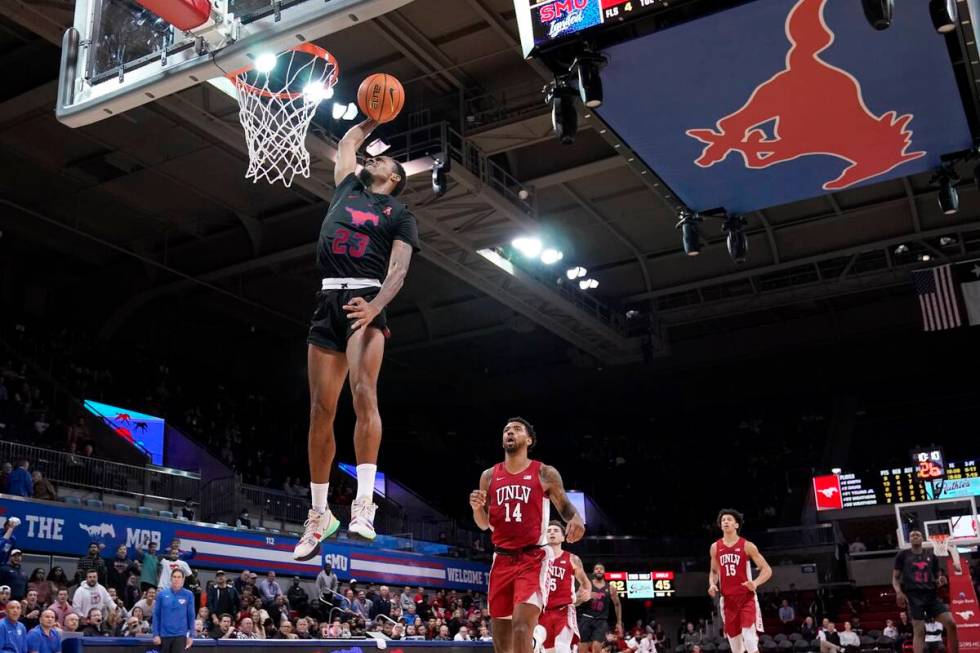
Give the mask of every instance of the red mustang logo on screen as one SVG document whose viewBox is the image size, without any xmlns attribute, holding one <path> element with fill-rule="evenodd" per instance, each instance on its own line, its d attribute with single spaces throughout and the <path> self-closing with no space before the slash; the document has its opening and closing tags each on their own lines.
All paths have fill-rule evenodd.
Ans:
<svg viewBox="0 0 980 653">
<path fill-rule="evenodd" d="M 865 104 L 860 83 L 848 72 L 824 62 L 818 56 L 833 43 L 835 35 L 824 21 L 823 10 L 827 0 L 799 0 L 787 17 L 786 33 L 791 45 L 786 58 L 786 68 L 756 87 L 747 102 L 735 112 L 720 119 L 716 124 L 717 129 L 690 129 L 685 133 L 707 145 L 695 164 L 705 168 L 725 160 L 730 152 L 740 153 L 749 169 L 760 169 L 809 155 L 835 156 L 849 164 L 838 177 L 823 184 L 823 190 L 839 190 L 882 175 L 902 164 L 926 155 L 921 151 L 908 152 L 913 132 L 906 128 L 914 116 L 891 111 L 875 116 Z M 769 138 L 763 128 L 771 122 L 773 138 Z"/>
<path fill-rule="evenodd" d="M 354 226 L 361 226 L 365 224 L 370 223 L 377 227 L 380 223 L 380 217 L 376 214 L 347 207 L 346 208 L 347 212 L 351 215 Z"/>
</svg>

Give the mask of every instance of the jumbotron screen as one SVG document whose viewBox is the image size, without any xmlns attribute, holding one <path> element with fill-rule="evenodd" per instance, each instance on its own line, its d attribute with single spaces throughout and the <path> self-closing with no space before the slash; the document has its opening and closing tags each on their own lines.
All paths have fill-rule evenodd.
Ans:
<svg viewBox="0 0 980 653">
<path fill-rule="evenodd" d="M 84 400 L 84 406 L 88 411 L 97 416 L 119 436 L 148 456 L 153 464 L 163 466 L 163 460 L 165 429 L 165 419 L 158 417 L 144 414 L 134 410 L 111 405 L 91 400 Z"/>
<path fill-rule="evenodd" d="M 621 21 L 654 9 L 658 0 L 550 0 L 542 2 L 537 0 L 515 0 L 515 10 L 520 31 L 524 56 L 529 56 L 536 47 L 558 39 L 564 38 L 608 23 Z"/>
</svg>

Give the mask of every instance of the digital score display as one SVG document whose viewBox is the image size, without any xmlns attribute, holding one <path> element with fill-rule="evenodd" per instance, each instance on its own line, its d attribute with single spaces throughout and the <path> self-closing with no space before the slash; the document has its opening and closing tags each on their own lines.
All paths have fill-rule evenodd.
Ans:
<svg viewBox="0 0 980 653">
<path fill-rule="evenodd" d="M 671 571 L 653 571 L 651 572 L 606 572 L 605 578 L 612 590 L 616 591 L 620 598 L 637 599 L 668 598 L 673 596 L 675 591 L 674 586 L 675 574 Z"/>
<path fill-rule="evenodd" d="M 619 22 L 647 12 L 656 8 L 658 0 L 549 0 L 542 2 L 538 0 L 514 0 L 516 14 L 525 58 L 529 56 L 536 47 L 560 39 L 574 35 L 605 24 Z"/>
<path fill-rule="evenodd" d="M 916 468 L 916 473 L 918 478 L 925 481 L 939 480 L 945 477 L 945 460 L 942 449 L 938 447 L 912 451 L 912 458 L 913 464 Z"/>
<path fill-rule="evenodd" d="M 979 494 L 971 491 L 974 487 L 980 490 L 980 477 L 975 459 L 958 462 L 946 461 L 940 449 L 934 447 L 927 450 L 918 450 L 913 453 L 914 465 L 878 470 L 876 475 L 864 475 L 848 472 L 841 472 L 814 477 L 813 482 L 817 510 L 834 510 L 866 506 L 912 503 L 948 497 Z M 930 481 L 945 480 L 945 485 L 938 496 Z M 935 465 L 942 465 L 940 470 L 935 469 Z"/>
</svg>

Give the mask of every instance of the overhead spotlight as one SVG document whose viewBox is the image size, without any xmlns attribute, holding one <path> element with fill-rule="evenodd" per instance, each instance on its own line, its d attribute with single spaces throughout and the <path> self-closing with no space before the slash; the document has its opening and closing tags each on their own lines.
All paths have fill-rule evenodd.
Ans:
<svg viewBox="0 0 980 653">
<path fill-rule="evenodd" d="M 588 273 L 586 268 L 579 266 L 568 269 L 566 272 L 566 275 L 569 280 L 573 280 L 585 277 Z"/>
<path fill-rule="evenodd" d="M 884 30 L 891 26 L 894 4 L 894 0 L 862 0 L 862 7 L 867 20 L 875 30 Z"/>
<path fill-rule="evenodd" d="M 528 258 L 537 258 L 542 254 L 543 245 L 540 239 L 536 237 L 520 237 L 512 240 L 512 246 L 518 251 Z"/>
<path fill-rule="evenodd" d="M 931 256 L 928 254 L 923 254 L 925 253 L 918 255 L 918 260 L 922 262 L 927 262 L 931 260 Z"/>
<path fill-rule="evenodd" d="M 954 179 L 948 172 L 944 171 L 938 175 L 939 189 L 938 199 L 940 207 L 945 215 L 953 215 L 958 212 L 959 204 L 958 194 L 954 184 Z"/>
<path fill-rule="evenodd" d="M 390 149 L 391 145 L 386 143 L 383 139 L 379 138 L 374 140 L 366 146 L 365 150 L 370 156 L 375 157 L 379 156 Z"/>
<path fill-rule="evenodd" d="M 527 190 L 522 188 L 518 192 L 518 196 L 522 201 L 526 201 L 529 197 L 529 193 Z"/>
<path fill-rule="evenodd" d="M 591 278 L 589 279 L 585 279 L 579 282 L 579 286 L 581 290 L 588 290 L 597 288 L 599 284 L 597 280 Z"/>
<path fill-rule="evenodd" d="M 338 102 L 334 102 L 332 109 L 332 118 L 335 120 L 341 120 L 343 117 L 347 109 L 346 105 Z"/>
<path fill-rule="evenodd" d="M 437 157 L 434 161 L 432 169 L 432 189 L 435 196 L 440 197 L 446 193 L 448 187 L 447 176 L 451 164 L 448 159 L 444 161 Z"/>
<path fill-rule="evenodd" d="M 704 219 L 697 213 L 691 213 L 683 210 L 680 215 L 680 219 L 674 227 L 682 229 L 682 237 L 685 253 L 689 256 L 698 256 L 702 247 L 702 243 L 700 231 L 700 222 Z"/>
<path fill-rule="evenodd" d="M 600 70 L 608 63 L 608 59 L 601 54 L 588 50 L 576 58 L 570 68 L 571 71 L 577 71 L 580 98 L 585 106 L 591 108 L 599 108 L 603 102 L 603 88 Z"/>
<path fill-rule="evenodd" d="M 941 247 L 948 247 L 955 246 L 958 242 L 956 238 L 948 236 L 944 236 L 939 239 L 939 243 Z"/>
<path fill-rule="evenodd" d="M 320 102 L 324 100 L 329 99 L 333 96 L 335 90 L 331 87 L 327 87 L 323 82 L 315 81 L 317 82 L 311 82 L 303 88 L 303 96 L 312 102 Z"/>
<path fill-rule="evenodd" d="M 563 252 L 554 248 L 546 248 L 541 253 L 540 258 L 542 262 L 547 265 L 552 265 L 563 259 Z"/>
<path fill-rule="evenodd" d="M 893 252 L 897 255 L 904 255 L 909 253 L 909 247 L 905 244 L 899 244 Z"/>
<path fill-rule="evenodd" d="M 958 18 L 958 12 L 956 0 L 930 0 L 929 5 L 929 13 L 936 31 L 942 34 L 950 33 L 956 29 Z"/>
<path fill-rule="evenodd" d="M 575 103 L 577 92 L 571 85 L 567 77 L 557 77 L 554 82 L 546 87 L 546 103 L 552 104 L 552 120 L 555 133 L 561 143 L 566 146 L 574 143 L 578 128 L 578 118 Z"/>
<path fill-rule="evenodd" d="M 342 118 L 347 121 L 351 121 L 355 119 L 358 115 L 359 110 L 357 104 L 353 102 L 348 104 L 347 109 L 345 113 Z"/>
<path fill-rule="evenodd" d="M 632 320 L 638 318 L 640 315 L 640 311 L 633 309 L 631 309 L 626 312 L 625 316 L 627 320 Z"/>
<path fill-rule="evenodd" d="M 275 69 L 277 62 L 277 55 L 274 53 L 261 53 L 255 60 L 255 70 L 260 73 L 266 74 L 271 72 Z"/>
<path fill-rule="evenodd" d="M 723 231 L 727 234 L 726 238 L 728 251 L 732 259 L 739 264 L 745 262 L 747 255 L 748 244 L 745 229 L 747 222 L 743 217 L 734 214 L 726 217 L 723 227 Z"/>
</svg>

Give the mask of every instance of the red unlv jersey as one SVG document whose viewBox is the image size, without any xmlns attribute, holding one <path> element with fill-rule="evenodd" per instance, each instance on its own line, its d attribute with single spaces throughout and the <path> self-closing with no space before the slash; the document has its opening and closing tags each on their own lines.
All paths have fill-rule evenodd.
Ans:
<svg viewBox="0 0 980 653">
<path fill-rule="evenodd" d="M 546 529 L 549 519 L 549 502 L 540 479 L 541 462 L 532 460 L 526 469 L 516 474 L 509 474 L 502 462 L 493 467 L 488 490 L 487 502 L 493 546 L 503 549 L 521 549 L 533 546 L 543 546 L 546 542 Z"/>
<path fill-rule="evenodd" d="M 560 555 L 549 563 L 549 594 L 546 609 L 555 609 L 574 604 L 575 600 L 574 581 L 574 572 L 571 555 L 568 551 L 563 551 Z"/>
<path fill-rule="evenodd" d="M 744 538 L 740 537 L 732 546 L 727 546 L 721 538 L 716 543 L 716 559 L 718 563 L 720 578 L 720 591 L 723 596 L 733 596 L 752 593 L 741 584 L 751 579 L 750 559 L 745 550 L 748 543 Z"/>
</svg>

